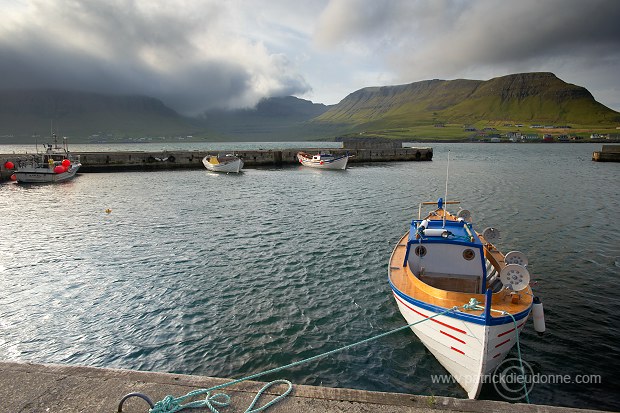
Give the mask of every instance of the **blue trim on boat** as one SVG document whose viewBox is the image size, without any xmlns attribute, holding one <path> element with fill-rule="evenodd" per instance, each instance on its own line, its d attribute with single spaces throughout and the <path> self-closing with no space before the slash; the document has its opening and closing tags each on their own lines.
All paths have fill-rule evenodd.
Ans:
<svg viewBox="0 0 620 413">
<path fill-rule="evenodd" d="M 56 175 L 56 173 L 52 170 L 48 171 L 34 171 L 30 172 L 24 171 L 16 171 L 13 173 L 18 174 L 39 175 Z"/>
<path fill-rule="evenodd" d="M 478 316 L 460 311 L 448 313 L 444 316 L 481 325 L 493 326 L 507 324 L 512 322 L 512 317 L 508 316 L 496 317 L 491 317 L 489 308 L 489 319 L 484 315 Z M 416 306 L 435 313 L 439 313 L 444 312 L 448 308 L 437 306 L 421 301 L 415 299 L 398 290 L 388 277 L 388 281 L 394 293 L 395 293 L 405 301 Z M 513 315 L 516 320 L 521 320 L 528 316 L 532 308 L 531 306 L 526 310 Z"/>
<path fill-rule="evenodd" d="M 347 157 L 347 155 L 344 155 L 336 158 L 332 157 L 334 156 L 328 155 L 327 156 L 332 159 L 321 159 L 319 160 L 325 162 L 330 163 L 339 160 L 343 158 Z M 324 155 L 319 155 L 322 156 L 326 156 Z M 313 161 L 317 161 L 315 160 L 313 159 Z"/>
<path fill-rule="evenodd" d="M 487 289 L 485 295 L 485 308 L 484 312 L 485 324 L 489 325 L 491 318 L 491 313 L 492 293 L 492 289 Z"/>
<path fill-rule="evenodd" d="M 482 291 L 487 291 L 487 279 L 488 275 L 486 265 L 486 260 L 484 254 L 484 252 L 481 247 L 480 253 L 480 257 L 482 270 L 483 275 L 482 276 Z"/>
<path fill-rule="evenodd" d="M 427 229 L 444 229 L 452 234 L 448 237 L 430 236 L 423 235 L 422 238 L 423 242 L 431 242 L 448 243 L 464 245 L 483 245 L 477 234 L 473 229 L 471 225 L 465 222 L 455 221 L 446 221 L 444 226 L 443 220 L 430 220 Z M 421 224 L 423 220 L 412 220 L 410 227 L 410 235 L 409 239 L 414 238 L 418 232 L 419 224 Z M 473 236 L 474 240 L 470 242 L 470 237 L 468 233 L 465 229 L 466 225 L 469 229 Z"/>
</svg>

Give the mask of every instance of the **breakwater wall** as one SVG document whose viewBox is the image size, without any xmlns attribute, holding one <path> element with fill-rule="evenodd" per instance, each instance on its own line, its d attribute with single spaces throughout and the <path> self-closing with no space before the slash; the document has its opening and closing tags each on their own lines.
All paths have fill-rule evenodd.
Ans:
<svg viewBox="0 0 620 413">
<path fill-rule="evenodd" d="M 597 151 L 593 152 L 592 159 L 593 161 L 602 162 L 620 162 L 620 145 L 603 145 L 601 151 Z"/>
<path fill-rule="evenodd" d="M 73 155 L 79 155 L 82 166 L 79 173 L 129 171 L 142 171 L 188 169 L 203 169 L 202 158 L 209 154 L 216 154 L 218 151 L 167 151 L 153 152 L 131 151 L 115 152 L 74 152 Z M 402 148 L 328 149 L 321 150 L 335 155 L 348 153 L 352 156 L 348 163 L 388 162 L 395 161 L 432 161 L 433 151 L 429 146 L 418 148 Z M 319 152 L 316 148 L 301 149 L 271 150 L 256 150 L 226 151 L 227 154 L 233 152 L 238 156 L 242 158 L 246 167 L 275 166 L 289 165 L 298 163 L 296 155 L 301 150 L 312 154 Z M 7 160 L 16 164 L 30 155 L 23 154 L 0 154 L 0 169 L 1 179 L 8 179 L 12 171 L 6 170 L 4 165 Z"/>
</svg>

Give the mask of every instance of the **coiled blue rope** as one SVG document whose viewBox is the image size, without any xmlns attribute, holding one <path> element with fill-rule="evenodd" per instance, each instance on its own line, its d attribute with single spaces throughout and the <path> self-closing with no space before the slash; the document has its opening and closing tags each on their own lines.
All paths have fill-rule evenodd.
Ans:
<svg viewBox="0 0 620 413">
<path fill-rule="evenodd" d="M 174 413 L 187 408 L 191 408 L 208 407 L 212 413 L 220 413 L 215 407 L 225 407 L 229 405 L 231 400 L 230 396 L 224 393 L 219 393 L 212 396 L 209 390 L 195 390 L 184 396 L 178 398 L 168 395 L 162 400 L 156 403 L 154 407 L 149 410 L 150 413 Z M 291 382 L 287 380 L 275 380 L 263 386 L 257 393 L 250 405 L 243 413 L 257 413 L 265 410 L 285 397 L 291 392 L 293 386 Z M 254 407 L 263 393 L 270 387 L 279 384 L 285 384 L 288 386 L 286 391 L 262 406 L 255 409 Z M 195 397 L 203 394 L 207 395 L 204 399 L 190 402 L 186 404 L 180 404 L 187 399 Z"/>
<path fill-rule="evenodd" d="M 448 313 L 457 310 L 459 307 L 454 307 L 421 320 L 363 340 L 314 356 L 282 366 L 248 376 L 226 383 L 211 387 L 212 388 L 195 390 L 183 396 L 176 398 L 169 395 L 159 402 L 155 403 L 154 407 L 149 410 L 149 413 L 174 413 L 187 408 L 208 407 L 212 413 L 219 413 L 215 406 L 222 407 L 227 406 L 230 402 L 230 396 L 223 393 L 219 393 L 211 396 L 212 391 L 231 386 L 244 381 L 256 379 L 256 378 L 313 361 L 356 346 L 367 343 L 408 328 L 420 323 Z M 275 380 L 267 384 L 259 391 L 250 405 L 244 413 L 258 413 L 278 402 L 289 394 L 292 389 L 292 384 L 286 380 Z M 289 386 L 286 391 L 263 406 L 253 409 L 259 398 L 265 390 L 273 385 L 283 383 Z M 206 395 L 204 399 L 182 404 L 185 400 L 202 395 Z"/>
</svg>

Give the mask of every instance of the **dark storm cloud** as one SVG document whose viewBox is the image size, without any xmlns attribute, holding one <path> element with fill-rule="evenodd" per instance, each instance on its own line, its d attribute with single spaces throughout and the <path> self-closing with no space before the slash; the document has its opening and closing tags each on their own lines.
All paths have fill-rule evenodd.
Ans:
<svg viewBox="0 0 620 413">
<path fill-rule="evenodd" d="M 303 78 L 288 68 L 286 59 L 269 54 L 267 50 L 235 34 L 221 29 L 226 27 L 227 11 L 219 2 L 200 2 L 200 8 L 192 8 L 190 3 L 121 1 L 89 1 L 56 2 L 34 1 L 10 14 L 0 27 L 0 88 L 46 88 L 80 90 L 108 93 L 143 94 L 159 98 L 182 113 L 195 114 L 212 107 L 228 107 L 249 106 L 265 95 L 304 93 L 309 89 Z"/>
<path fill-rule="evenodd" d="M 465 1 L 401 1 L 379 2 L 372 0 L 344 0 L 332 2 L 323 13 L 316 36 L 323 46 L 335 46 L 346 42 L 364 44 L 370 49 L 384 46 L 386 37 L 393 40 L 392 49 L 411 61 L 426 57 L 433 58 L 424 63 L 433 68 L 443 61 L 459 62 L 462 67 L 478 64 L 481 58 L 484 64 L 560 55 L 566 57 L 577 51 L 600 57 L 601 50 L 614 54 L 620 53 L 620 25 L 616 24 L 620 16 L 620 2 L 613 0 L 548 0 L 544 1 L 528 0 L 505 2 L 493 0 Z"/>
<path fill-rule="evenodd" d="M 464 77 L 483 79 L 513 73 L 531 71 L 551 71 L 567 81 L 585 86 L 600 96 L 608 95 L 608 102 L 620 109 L 620 93 L 616 76 L 620 68 L 620 0 L 544 0 L 499 1 L 495 0 L 463 1 L 457 0 L 377 2 L 373 0 L 343 0 L 331 2 L 320 18 L 316 39 L 321 46 L 331 48 L 350 46 L 376 57 L 381 56 L 396 74 L 394 81 L 407 82 L 436 78 L 449 79 Z M 352 10 L 365 10 L 359 13 L 351 13 Z"/>
<path fill-rule="evenodd" d="M 620 87 L 617 80 L 620 64 L 620 0 L 528 0 L 512 1 L 490 0 L 317 0 L 299 3 L 282 0 L 106 0 L 14 0 L 2 5 L 0 24 L 0 88 L 52 88 L 154 96 L 182 113 L 195 114 L 213 107 L 248 107 L 267 96 L 302 95 L 312 90 L 305 79 L 312 79 L 313 101 L 334 103 L 361 87 L 411 82 L 435 78 L 448 79 L 462 78 L 483 79 L 519 72 L 551 71 L 565 81 L 587 87 L 600 102 L 620 111 Z"/>
</svg>

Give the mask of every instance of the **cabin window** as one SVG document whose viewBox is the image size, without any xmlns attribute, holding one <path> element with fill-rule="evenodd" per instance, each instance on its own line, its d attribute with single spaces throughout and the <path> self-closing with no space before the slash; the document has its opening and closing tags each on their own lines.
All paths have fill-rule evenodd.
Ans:
<svg viewBox="0 0 620 413">
<path fill-rule="evenodd" d="M 463 257 L 464 259 L 469 261 L 475 258 L 475 252 L 471 249 L 465 249 L 463 252 Z"/>
<path fill-rule="evenodd" d="M 421 257 L 425 256 L 427 251 L 426 252 L 426 248 L 423 246 L 417 246 L 415 249 L 415 255 Z"/>
</svg>

